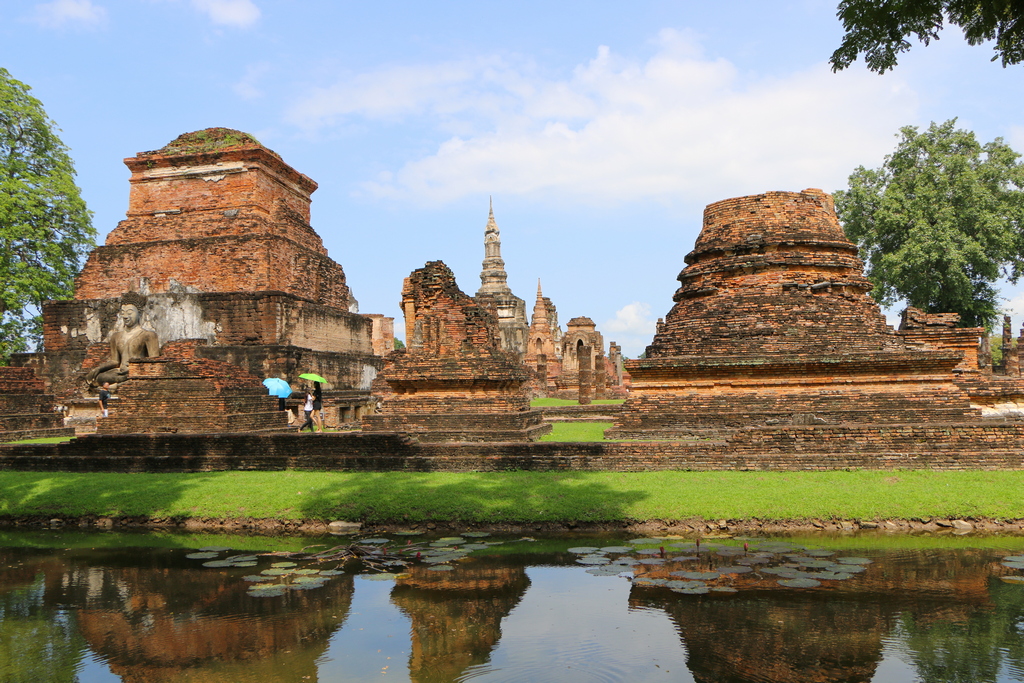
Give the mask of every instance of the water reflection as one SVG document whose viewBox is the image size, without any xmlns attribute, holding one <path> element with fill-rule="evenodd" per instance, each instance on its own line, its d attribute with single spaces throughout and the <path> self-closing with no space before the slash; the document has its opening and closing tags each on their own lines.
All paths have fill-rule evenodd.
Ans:
<svg viewBox="0 0 1024 683">
<path fill-rule="evenodd" d="M 888 681 L 886 661 L 900 660 L 915 681 L 1024 682 L 1024 584 L 1003 582 L 1000 577 L 1023 573 L 1000 562 L 1010 552 L 991 548 L 857 550 L 874 562 L 849 580 L 826 581 L 817 589 L 793 589 L 779 584 L 779 577 L 759 570 L 722 576 L 719 583 L 738 592 L 683 596 L 659 585 L 640 585 L 619 577 L 591 575 L 559 541 L 547 541 L 535 552 L 524 542 L 513 553 L 499 545 L 454 563 L 450 572 L 417 565 L 393 582 L 368 581 L 345 573 L 312 590 L 291 590 L 278 597 L 254 598 L 244 577 L 256 569 L 208 568 L 185 557 L 189 549 L 60 550 L 0 548 L 0 681 L 95 681 L 95 667 L 82 666 L 89 658 L 99 658 L 119 681 L 134 682 L 401 680 L 426 683 L 466 680 L 494 681 L 691 680 L 701 683 L 820 681 Z M 670 561 L 632 566 L 645 579 L 669 579 L 680 567 Z M 709 556 L 698 569 L 710 570 L 717 559 Z M 352 602 L 359 602 L 368 613 L 353 615 Z"/>
</svg>

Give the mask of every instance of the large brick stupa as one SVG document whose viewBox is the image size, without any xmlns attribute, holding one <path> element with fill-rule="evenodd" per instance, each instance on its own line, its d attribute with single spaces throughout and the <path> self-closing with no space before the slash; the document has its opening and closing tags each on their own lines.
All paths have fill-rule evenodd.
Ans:
<svg viewBox="0 0 1024 683">
<path fill-rule="evenodd" d="M 957 422 L 979 418 L 980 413 L 956 382 L 959 372 L 978 372 L 977 342 L 984 329 L 947 330 L 932 340 L 922 330 L 929 320 L 919 321 L 917 328 L 898 332 L 889 327 L 873 298 L 855 245 L 843 234 L 830 196 L 819 190 L 775 192 L 720 201 L 705 208 L 703 229 L 681 272 L 672 307 L 643 358 L 626 362 L 634 388 L 610 437 L 675 438 L 702 429 L 798 424 Z"/>
<path fill-rule="evenodd" d="M 60 395 L 81 388 L 82 373 L 107 356 L 106 343 L 119 324 L 120 297 L 128 291 L 146 296 L 140 325 L 155 332 L 160 344 L 185 339 L 204 339 L 207 343 L 196 352 L 205 357 L 237 366 L 259 377 L 280 377 L 294 383 L 299 373 L 312 371 L 326 377 L 336 389 L 367 390 L 383 360 L 372 351 L 373 320 L 358 313 L 341 266 L 330 257 L 310 223 L 310 197 L 318 184 L 283 161 L 281 157 L 245 133 L 221 127 L 181 135 L 159 150 L 143 152 L 124 160 L 131 173 L 127 215 L 89 257 L 75 284 L 75 300 L 48 302 L 43 306 L 45 355 L 18 359 L 20 364 L 33 365 Z"/>
</svg>

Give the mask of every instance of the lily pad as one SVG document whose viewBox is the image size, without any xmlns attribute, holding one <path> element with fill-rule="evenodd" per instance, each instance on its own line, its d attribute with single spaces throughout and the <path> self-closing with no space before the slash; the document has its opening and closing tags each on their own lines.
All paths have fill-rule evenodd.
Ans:
<svg viewBox="0 0 1024 683">
<path fill-rule="evenodd" d="M 809 568 L 824 568 L 832 566 L 834 564 L 831 560 L 813 559 L 805 560 L 799 562 L 801 566 Z"/>
<path fill-rule="evenodd" d="M 477 531 L 469 531 L 462 534 L 463 537 L 474 538 L 483 538 L 491 536 L 491 532 Z"/>
<path fill-rule="evenodd" d="M 450 565 L 444 564 L 437 564 L 427 568 L 428 571 L 453 571 L 454 567 Z"/>
<path fill-rule="evenodd" d="M 386 581 L 393 580 L 399 575 L 394 573 L 385 573 L 363 574 L 359 575 L 363 580 L 378 581 Z"/>
<path fill-rule="evenodd" d="M 284 568 L 272 568 L 261 571 L 261 574 L 268 576 L 281 576 L 286 575 L 291 573 L 291 570 Z"/>
<path fill-rule="evenodd" d="M 622 567 L 612 567 L 608 564 L 607 566 L 595 567 L 585 570 L 589 574 L 597 576 L 618 576 L 625 571 L 628 571 L 628 568 Z"/>
<path fill-rule="evenodd" d="M 829 567 L 828 569 L 835 572 L 854 573 L 862 573 L 866 571 L 866 566 L 862 565 L 844 564 L 836 564 Z"/>
<path fill-rule="evenodd" d="M 835 551 L 824 549 L 813 549 L 805 552 L 806 555 L 813 557 L 829 557 L 835 555 Z"/>
<path fill-rule="evenodd" d="M 854 575 L 846 572 L 823 571 L 815 573 L 813 578 L 820 580 L 827 580 L 831 581 L 840 580 L 845 580 L 850 578 Z"/>
<path fill-rule="evenodd" d="M 285 587 L 275 584 L 273 588 L 268 587 L 266 590 L 257 590 L 260 586 L 253 586 L 246 592 L 249 596 L 262 598 L 269 597 L 275 597 L 284 595 L 287 590 Z"/>
<path fill-rule="evenodd" d="M 646 558 L 638 560 L 639 564 L 650 565 L 660 565 L 665 563 L 665 560 L 660 558 Z"/>
<path fill-rule="evenodd" d="M 672 588 L 696 588 L 706 586 L 702 581 L 692 581 L 670 580 L 665 582 L 665 587 Z"/>
<path fill-rule="evenodd" d="M 632 539 L 626 542 L 635 545 L 652 544 L 658 543 L 656 539 L 648 538 L 638 538 L 636 539 Z"/>
<path fill-rule="evenodd" d="M 584 555 L 595 553 L 600 550 L 596 547 L 575 547 L 567 549 L 567 552 L 575 554 L 579 554 Z"/>
<path fill-rule="evenodd" d="M 634 578 L 633 581 L 634 585 L 643 586 L 661 586 L 667 583 L 665 579 L 652 578 L 644 577 Z"/>
<path fill-rule="evenodd" d="M 243 562 L 234 561 L 230 566 L 237 567 L 252 567 L 257 566 L 258 563 L 255 561 L 241 561 Z"/>
<path fill-rule="evenodd" d="M 1014 584 L 1024 584 L 1024 576 L 1003 576 L 998 578 L 1004 582 Z"/>
<path fill-rule="evenodd" d="M 344 571 L 340 570 L 321 570 L 320 573 L 321 576 L 332 576 L 341 575 L 345 573 Z"/>
<path fill-rule="evenodd" d="M 602 556 L 594 556 L 584 556 L 576 559 L 576 563 L 587 565 L 604 565 L 609 563 L 609 559 Z"/>
<path fill-rule="evenodd" d="M 467 544 L 461 547 L 466 550 L 483 550 L 492 547 L 487 543 L 473 543 L 471 544 Z"/>
<path fill-rule="evenodd" d="M 316 581 L 294 583 L 287 585 L 292 590 L 307 590 L 322 587 L 326 581 L 318 580 Z"/>
<path fill-rule="evenodd" d="M 713 592 L 728 593 L 736 593 L 739 591 L 736 588 L 727 586 L 717 586 L 709 589 Z"/>
<path fill-rule="evenodd" d="M 231 567 L 235 566 L 233 562 L 226 560 L 213 560 L 202 563 L 204 567 L 219 568 L 224 568 Z"/>
<path fill-rule="evenodd" d="M 357 543 L 362 544 L 379 545 L 389 543 L 391 539 L 383 538 L 370 538 L 368 539 L 362 539 L 357 541 Z"/>
<path fill-rule="evenodd" d="M 1020 562 L 1016 561 L 1007 561 L 1003 560 L 1002 565 L 1009 568 L 1020 569 L 1024 569 L 1024 561 Z"/>
<path fill-rule="evenodd" d="M 223 559 L 237 563 L 242 562 L 254 562 L 258 559 L 256 555 L 247 554 L 249 555 L 240 555 L 230 556 Z"/>
<path fill-rule="evenodd" d="M 679 562 L 694 561 L 699 559 L 698 556 L 677 556 L 668 558 L 672 561 Z"/>
<path fill-rule="evenodd" d="M 421 531 L 405 530 L 403 531 L 396 531 L 392 533 L 397 536 L 401 536 L 405 537 L 412 536 L 420 536 L 425 534 Z"/>
<path fill-rule="evenodd" d="M 317 576 L 307 576 L 297 576 L 293 579 L 293 583 L 317 583 L 322 584 L 326 583 L 327 579 L 323 577 Z"/>
<path fill-rule="evenodd" d="M 719 549 L 715 553 L 716 555 L 726 557 L 743 555 L 747 552 L 743 548 L 739 547 L 724 547 Z"/>
<path fill-rule="evenodd" d="M 687 572 L 683 572 L 673 573 L 685 578 L 696 580 L 702 580 L 702 581 L 719 579 L 720 575 L 718 572 L 707 572 L 689 571 Z"/>
<path fill-rule="evenodd" d="M 291 572 L 296 575 L 313 575 L 320 574 L 320 570 L 308 568 L 298 569 Z"/>
<path fill-rule="evenodd" d="M 296 567 L 298 563 L 292 562 L 276 562 L 271 564 L 271 568 L 279 569 Z"/>
<path fill-rule="evenodd" d="M 624 546 L 607 546 L 599 549 L 600 552 L 607 553 L 627 553 L 631 552 L 635 549 L 630 547 Z"/>
<path fill-rule="evenodd" d="M 716 571 L 722 574 L 739 574 L 748 573 L 753 571 L 751 567 L 739 565 L 741 566 L 731 566 L 717 567 Z"/>
<path fill-rule="evenodd" d="M 804 578 L 797 578 L 793 579 L 783 579 L 778 582 L 781 585 L 794 588 L 812 588 L 820 586 L 820 582 L 814 579 Z"/>
<path fill-rule="evenodd" d="M 249 575 L 242 577 L 243 580 L 251 582 L 262 582 L 271 581 L 276 578 L 272 576 L 256 575 Z"/>
<path fill-rule="evenodd" d="M 217 557 L 220 553 L 218 552 L 208 551 L 206 552 L 195 552 L 187 554 L 185 558 L 192 559 L 211 559 Z"/>
<path fill-rule="evenodd" d="M 836 558 L 836 562 L 840 564 L 855 565 L 868 565 L 874 562 L 870 559 L 866 558 L 848 557 L 840 557 Z"/>
<path fill-rule="evenodd" d="M 661 550 L 657 548 L 652 548 L 648 549 L 643 549 L 636 551 L 638 555 L 656 555 L 661 553 Z"/>
</svg>

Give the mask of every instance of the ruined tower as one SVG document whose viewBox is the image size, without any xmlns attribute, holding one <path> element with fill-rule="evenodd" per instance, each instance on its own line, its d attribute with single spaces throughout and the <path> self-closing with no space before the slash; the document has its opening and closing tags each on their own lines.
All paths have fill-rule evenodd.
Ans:
<svg viewBox="0 0 1024 683">
<path fill-rule="evenodd" d="M 498 319 L 501 347 L 521 357 L 525 355 L 529 325 L 526 318 L 524 300 L 514 295 L 507 283 L 507 275 L 501 253 L 500 233 L 494 217 L 493 204 L 491 202 L 484 238 L 485 256 L 482 264 L 481 279 L 481 286 L 474 298 L 483 306 L 492 310 Z"/>
<path fill-rule="evenodd" d="M 539 395 L 547 395 L 548 381 L 552 382 L 561 372 L 561 348 L 560 344 L 562 335 L 558 322 L 556 309 L 550 298 L 543 296 L 540 280 L 538 280 L 538 290 L 528 335 L 528 340 L 525 358 L 526 365 L 536 373 L 536 390 Z"/>
<path fill-rule="evenodd" d="M 830 196 L 818 189 L 799 192 L 771 192 L 717 202 L 706 207 L 702 230 L 681 274 L 673 305 L 643 359 L 627 361 L 626 367 L 632 377 L 632 392 L 611 435 L 629 438 L 676 437 L 693 429 L 788 424 L 889 423 L 954 422 L 979 417 L 968 396 L 954 381 L 954 368 L 965 367 L 963 350 L 926 345 L 892 331 L 874 300 L 855 246 L 843 233 Z M 980 330 L 972 330 L 975 345 Z"/>
</svg>

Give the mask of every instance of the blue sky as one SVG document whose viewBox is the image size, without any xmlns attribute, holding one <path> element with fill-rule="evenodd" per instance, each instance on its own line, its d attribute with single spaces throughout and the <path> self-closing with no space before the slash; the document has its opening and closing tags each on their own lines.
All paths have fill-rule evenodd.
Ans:
<svg viewBox="0 0 1024 683">
<path fill-rule="evenodd" d="M 879 77 L 859 63 L 836 75 L 826 65 L 842 34 L 834 0 L 698 2 L 461 2 L 366 2 L 287 0 L 0 0 L 0 65 L 31 87 L 71 148 L 85 199 L 93 211 L 101 241 L 127 210 L 128 173 L 121 159 L 163 145 L 183 132 L 219 125 L 248 131 L 320 185 L 313 197 L 313 223 L 333 258 L 342 264 L 361 309 L 397 317 L 402 279 L 429 260 L 441 259 L 454 269 L 461 289 L 472 295 L 478 289 L 489 196 L 493 199 L 510 286 L 532 308 L 538 277 L 564 325 L 571 317 L 586 315 L 633 357 L 652 339 L 654 322 L 671 308 L 676 277 L 699 232 L 703 206 L 725 198 L 773 190 L 842 189 L 854 167 L 877 167 L 894 147 L 899 127 L 955 118 L 984 142 L 1000 137 L 1024 151 L 1024 67 L 1001 68 L 988 46 L 968 47 L 954 27 L 929 47 L 915 45 L 894 71 Z M 1024 305 L 1019 287 L 1003 291 L 1018 326 Z"/>
</svg>

